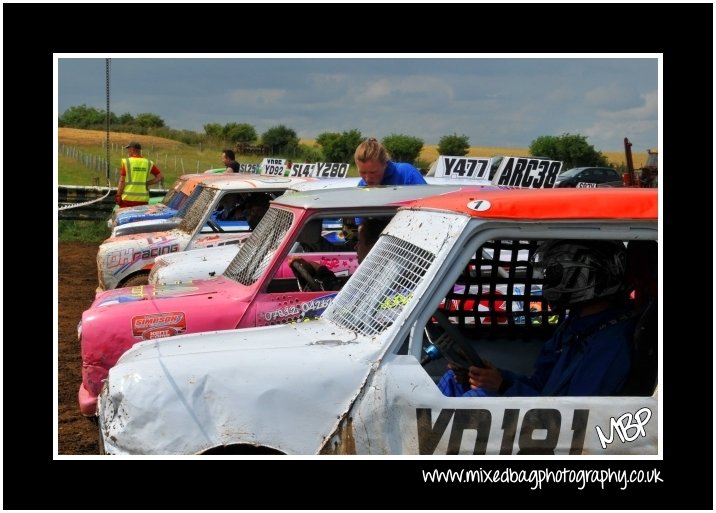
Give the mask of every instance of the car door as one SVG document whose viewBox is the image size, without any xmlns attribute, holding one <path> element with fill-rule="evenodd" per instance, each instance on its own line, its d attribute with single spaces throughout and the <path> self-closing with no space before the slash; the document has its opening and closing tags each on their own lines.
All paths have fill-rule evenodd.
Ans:
<svg viewBox="0 0 716 513">
<path fill-rule="evenodd" d="M 349 417 L 353 436 L 351 440 L 354 452 L 371 454 L 468 455 L 577 455 L 656 454 L 658 435 L 657 392 L 653 390 L 641 396 L 519 397 L 493 396 L 475 397 L 447 397 L 436 385 L 446 367 L 446 360 L 418 359 L 403 348 L 384 355 L 379 366 L 362 391 Z M 519 374 L 530 375 L 534 361 L 544 342 L 557 327 L 556 314 L 563 318 L 566 312 L 552 312 L 541 296 L 542 277 L 533 272 L 529 258 L 522 257 L 524 250 L 533 253 L 536 241 L 507 240 L 487 241 L 493 251 L 483 251 L 473 245 L 462 250 L 473 253 L 465 268 L 440 304 L 453 329 L 443 329 L 449 337 L 464 336 L 482 357 Z M 507 310 L 511 325 L 505 326 L 498 320 L 485 323 L 483 319 L 491 319 L 491 313 L 470 307 L 468 299 L 491 298 L 500 284 L 506 284 L 511 295 Z M 430 341 L 433 325 L 438 317 L 436 312 L 424 327 L 416 323 L 410 333 Z M 497 272 L 498 268 L 511 270 L 506 273 Z"/>
<path fill-rule="evenodd" d="M 303 253 L 287 256 L 271 277 L 266 280 L 264 286 L 254 299 L 248 313 L 244 317 L 238 327 L 265 326 L 307 321 L 318 317 L 334 298 L 338 290 L 309 290 L 292 271 L 288 263 L 289 256 L 299 256 L 305 260 L 317 262 L 331 270 L 336 276 L 344 281 L 355 272 L 358 266 L 356 252 L 337 252 L 333 253 L 327 252 Z"/>
</svg>

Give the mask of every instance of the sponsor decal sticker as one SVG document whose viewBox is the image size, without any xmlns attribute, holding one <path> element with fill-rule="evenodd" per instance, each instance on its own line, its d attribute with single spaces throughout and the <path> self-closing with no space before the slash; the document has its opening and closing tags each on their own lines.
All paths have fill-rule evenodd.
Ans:
<svg viewBox="0 0 716 513">
<path fill-rule="evenodd" d="M 164 338 L 173 336 L 179 334 L 179 330 L 169 327 L 171 328 L 157 328 L 149 329 L 143 332 L 142 337 L 145 340 L 151 340 L 159 338 Z"/>
<path fill-rule="evenodd" d="M 164 312 L 156 314 L 151 314 L 136 316 L 131 319 L 133 336 L 147 339 L 152 338 L 159 338 L 163 336 L 170 336 L 182 333 L 186 330 L 186 317 L 184 312 Z M 164 329 L 166 334 L 172 331 L 174 333 L 161 335 L 159 330 Z M 149 335 L 144 334 L 149 331 Z"/>
<path fill-rule="evenodd" d="M 331 294 L 317 297 L 313 299 L 296 304 L 287 306 L 276 310 L 267 311 L 262 314 L 266 321 L 287 320 L 294 322 L 311 319 L 319 317 L 336 296 L 336 292 Z"/>
</svg>

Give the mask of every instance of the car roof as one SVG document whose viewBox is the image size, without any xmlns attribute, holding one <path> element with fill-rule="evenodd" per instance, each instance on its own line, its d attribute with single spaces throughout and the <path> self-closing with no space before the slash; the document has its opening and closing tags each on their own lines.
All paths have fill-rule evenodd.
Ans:
<svg viewBox="0 0 716 513">
<path fill-rule="evenodd" d="M 492 182 L 488 179 L 484 179 L 455 177 L 451 176 L 449 177 L 445 177 L 425 176 L 424 178 L 428 184 L 457 185 L 488 185 Z"/>
<path fill-rule="evenodd" d="M 584 166 L 582 167 L 574 167 L 566 170 L 562 172 L 565 172 L 575 170 L 598 169 L 604 169 L 612 171 L 617 171 L 612 168 L 605 166 Z"/>
<path fill-rule="evenodd" d="M 484 189 L 497 189 L 497 186 L 483 185 L 401 185 L 397 186 L 354 187 L 324 190 L 297 192 L 286 194 L 272 201 L 273 204 L 302 208 L 326 209 L 335 208 L 365 207 L 403 204 L 417 199 L 459 191 L 475 194 Z"/>
<path fill-rule="evenodd" d="M 343 178 L 323 178 L 301 183 L 297 183 L 291 187 L 291 191 L 301 191 L 321 189 L 346 188 L 356 186 L 358 182 L 358 178 L 351 178 L 345 177 Z"/>
<path fill-rule="evenodd" d="M 477 194 L 473 191 L 461 191 L 417 200 L 404 207 L 414 209 L 435 209 L 465 214 L 472 217 L 533 220 L 542 219 L 568 220 L 581 219 L 627 219 L 656 220 L 658 215 L 658 198 L 656 189 L 620 188 L 584 188 L 530 189 L 494 189 L 484 188 Z"/>
<path fill-rule="evenodd" d="M 289 177 L 269 175 L 262 175 L 250 173 L 232 173 L 228 174 L 211 174 L 200 180 L 205 187 L 222 190 L 253 189 L 285 189 L 297 184 L 307 182 L 318 181 L 318 179 L 309 177 Z"/>
</svg>

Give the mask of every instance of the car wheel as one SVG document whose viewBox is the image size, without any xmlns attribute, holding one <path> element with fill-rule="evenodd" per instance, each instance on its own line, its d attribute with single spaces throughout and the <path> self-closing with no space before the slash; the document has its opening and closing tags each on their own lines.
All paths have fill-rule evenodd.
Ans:
<svg viewBox="0 0 716 513">
<path fill-rule="evenodd" d="M 123 287 L 130 287 L 142 285 L 148 285 L 149 272 L 142 272 L 132 276 L 125 281 L 120 285 Z"/>
</svg>

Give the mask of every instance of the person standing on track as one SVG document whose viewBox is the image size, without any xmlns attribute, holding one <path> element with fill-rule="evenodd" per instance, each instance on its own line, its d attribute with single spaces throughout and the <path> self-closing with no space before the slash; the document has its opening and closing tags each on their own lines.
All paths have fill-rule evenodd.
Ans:
<svg viewBox="0 0 716 513">
<path fill-rule="evenodd" d="M 148 204 L 149 200 L 149 186 L 162 182 L 163 178 L 160 171 L 153 161 L 143 157 L 141 144 L 133 141 L 125 147 L 128 151 L 128 158 L 121 159 L 121 167 L 119 180 L 117 189 L 116 202 L 120 207 L 127 207 Z M 150 174 L 154 176 L 148 180 Z"/>
<path fill-rule="evenodd" d="M 224 149 L 222 152 L 222 160 L 226 168 L 224 173 L 240 173 L 240 165 L 236 160 L 234 151 L 230 149 Z"/>
</svg>

